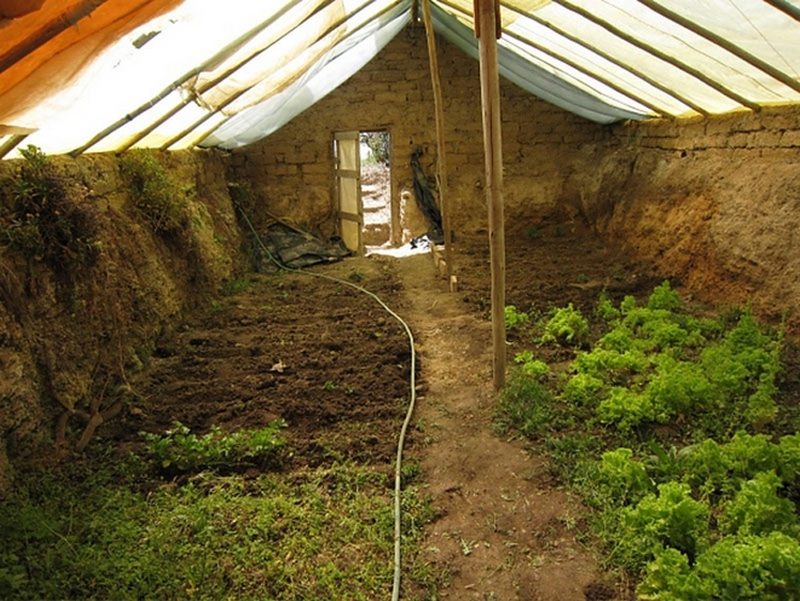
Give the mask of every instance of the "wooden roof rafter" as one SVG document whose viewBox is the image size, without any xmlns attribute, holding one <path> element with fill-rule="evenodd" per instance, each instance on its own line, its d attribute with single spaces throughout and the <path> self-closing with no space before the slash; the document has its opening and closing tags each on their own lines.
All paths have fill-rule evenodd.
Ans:
<svg viewBox="0 0 800 601">
<path fill-rule="evenodd" d="M 690 75 L 707 86 L 737 103 L 757 112 L 762 108 L 759 104 L 744 96 L 693 66 L 644 41 L 632 34 L 625 31 L 608 21 L 581 7 L 568 0 L 551 0 L 551 3 L 556 4 L 567 10 L 576 14 L 601 27 L 614 36 L 657 58 L 665 63 Z"/>
<path fill-rule="evenodd" d="M 507 27 L 503 27 L 501 31 L 509 37 L 517 40 L 579 71 L 591 79 L 607 86 L 630 100 L 650 109 L 655 116 L 671 116 L 669 112 L 662 107 L 656 105 L 615 81 L 591 70 L 587 67 L 573 60 L 564 54 L 537 42 L 527 37 L 512 31 Z M 456 4 L 446 0 L 439 0 L 439 3 L 461 13 L 463 15 L 471 19 L 472 15 Z M 516 10 L 506 6 L 500 1 L 500 7 Z"/>
<path fill-rule="evenodd" d="M 254 88 L 256 84 L 243 88 L 243 89 L 230 96 L 223 102 L 197 120 L 191 125 L 172 137 L 161 145 L 160 149 L 168 149 L 194 132 L 211 118 Z M 330 26 L 311 44 L 306 48 L 309 49 L 315 45 L 325 46 L 327 38 L 335 37 L 337 30 L 346 25 L 348 20 L 352 19 L 354 15 L 366 9 L 371 4 L 369 0 L 359 7 L 357 11 L 338 20 Z M 216 124 L 211 128 L 195 137 L 195 144 L 199 144 L 216 130 L 221 127 L 235 115 L 229 115 L 220 123 Z M 269 98 L 285 90 L 301 76 L 298 75 L 284 82 L 279 86 L 270 91 Z M 345 35 L 337 38 L 336 43 L 340 43 L 355 34 L 370 23 L 370 19 L 367 19 Z M 377 18 L 397 8 L 404 0 L 397 0 L 391 4 L 385 7 L 371 18 Z"/>
</svg>

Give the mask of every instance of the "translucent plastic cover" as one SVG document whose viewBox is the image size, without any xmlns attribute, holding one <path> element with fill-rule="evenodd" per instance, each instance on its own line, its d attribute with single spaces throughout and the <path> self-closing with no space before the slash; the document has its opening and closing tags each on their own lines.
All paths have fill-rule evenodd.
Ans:
<svg viewBox="0 0 800 601">
<path fill-rule="evenodd" d="M 75 0 L 44 0 L 40 8 L 21 14 L 0 11 L 0 153 L 11 158 L 20 144 L 35 143 L 48 153 L 122 150 L 132 147 L 182 148 L 197 145 L 233 148 L 249 144 L 275 131 L 359 70 L 411 21 L 412 0 L 228 0 L 223 4 L 209 0 L 106 0 L 100 3 Z M 501 0 L 500 73 L 540 98 L 598 123 L 662 116 L 682 117 L 800 102 L 800 0 Z M 431 0 L 436 29 L 442 36 L 472 56 L 477 57 L 472 0 Z"/>
</svg>

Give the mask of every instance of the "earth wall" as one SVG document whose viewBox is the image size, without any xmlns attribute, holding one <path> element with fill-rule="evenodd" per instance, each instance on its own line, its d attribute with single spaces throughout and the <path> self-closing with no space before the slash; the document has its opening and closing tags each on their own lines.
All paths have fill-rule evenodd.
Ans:
<svg viewBox="0 0 800 601">
<path fill-rule="evenodd" d="M 8 242 L 22 230 L 8 231 L 15 226 L 12 211 L 23 161 L 0 161 L 0 195 L 3 212 L 0 254 L 0 493 L 12 479 L 14 461 L 30 455 L 62 455 L 85 445 L 94 428 L 118 412 L 136 405 L 136 391 L 128 385 L 128 378 L 144 367 L 159 335 L 179 324 L 183 313 L 201 305 L 225 283 L 246 267 L 240 234 L 226 182 L 226 157 L 209 151 L 154 154 L 170 175 L 188 194 L 185 229 L 169 235 L 156 231 L 132 200 L 130 182 L 120 169 L 120 159 L 112 155 L 88 155 L 77 158 L 51 157 L 50 162 L 82 199 L 94 233 L 93 261 L 75 262 L 68 269 L 50 259 L 20 249 L 21 244 Z"/>
<path fill-rule="evenodd" d="M 763 109 L 760 113 L 742 112 L 702 120 L 672 121 L 663 120 L 619 125 L 613 131 L 620 145 L 595 157 L 564 186 L 572 191 L 567 203 L 611 242 L 622 244 L 634 257 L 653 263 L 667 276 L 676 278 L 700 298 L 717 303 L 750 303 L 763 314 L 778 318 L 785 309 L 795 329 L 800 321 L 796 306 L 800 297 L 800 122 L 800 108 L 774 107 Z"/>
</svg>

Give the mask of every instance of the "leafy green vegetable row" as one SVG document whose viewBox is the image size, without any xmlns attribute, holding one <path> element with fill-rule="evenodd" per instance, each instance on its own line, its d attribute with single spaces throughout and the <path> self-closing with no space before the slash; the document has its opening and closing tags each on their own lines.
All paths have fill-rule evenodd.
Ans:
<svg viewBox="0 0 800 601">
<path fill-rule="evenodd" d="M 678 294 L 665 281 L 641 305 L 630 295 L 617 305 L 603 294 L 594 313 L 596 343 L 588 345 L 589 321 L 571 305 L 553 311 L 534 328 L 540 333 L 529 341 L 542 350 L 524 350 L 514 357 L 518 366 L 505 389 L 498 421 L 545 445 L 550 452 L 554 470 L 578 489 L 593 509 L 596 535 L 605 543 L 611 562 L 641 576 L 638 592 L 641 598 L 665 601 L 719 599 L 800 599 L 800 527 L 796 503 L 800 495 L 800 434 L 775 439 L 763 433 L 779 413 L 776 397 L 783 339 L 781 333 L 770 333 L 746 311 L 727 318 L 699 318 L 686 311 Z M 541 360 L 552 343 L 574 348 L 574 358 L 564 371 Z M 528 326 L 528 318 L 520 320 L 514 307 L 508 327 Z"/>
</svg>

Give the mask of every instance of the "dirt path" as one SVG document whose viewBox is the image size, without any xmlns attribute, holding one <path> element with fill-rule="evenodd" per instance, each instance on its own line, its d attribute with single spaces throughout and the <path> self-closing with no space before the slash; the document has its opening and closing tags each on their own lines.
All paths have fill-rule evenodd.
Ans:
<svg viewBox="0 0 800 601">
<path fill-rule="evenodd" d="M 430 256 L 424 255 L 397 261 L 397 271 L 407 297 L 404 313 L 418 338 L 422 375 L 426 390 L 417 407 L 418 440 L 416 451 L 434 503 L 441 516 L 430 526 L 424 551 L 429 562 L 444 566 L 450 575 L 450 583 L 441 596 L 450 599 L 561 601 L 610 598 L 599 583 L 595 562 L 569 531 L 577 513 L 571 498 L 552 484 L 543 461 L 532 457 L 518 444 L 500 439 L 492 429 L 491 351 L 489 323 L 469 313 L 457 295 L 446 293 L 443 281 L 436 277 Z"/>
</svg>

